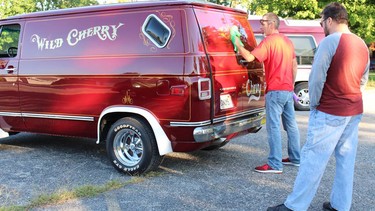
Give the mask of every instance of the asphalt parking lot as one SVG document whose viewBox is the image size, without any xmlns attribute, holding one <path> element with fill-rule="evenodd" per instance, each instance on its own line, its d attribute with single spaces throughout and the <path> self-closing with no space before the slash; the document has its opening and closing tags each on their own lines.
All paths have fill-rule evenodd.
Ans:
<svg viewBox="0 0 375 211">
<path fill-rule="evenodd" d="M 254 167 L 266 162 L 268 151 L 265 128 L 256 133 L 233 139 L 229 144 L 216 151 L 199 151 L 188 153 L 172 153 L 165 156 L 164 161 L 155 175 L 145 178 L 140 182 L 127 185 L 119 189 L 109 191 L 94 197 L 80 198 L 57 204 L 34 208 L 33 210 L 266 210 L 268 206 L 282 203 L 292 188 L 298 167 L 285 166 L 283 174 L 264 174 L 253 172 Z M 0 139 L 0 208 L 15 205 L 27 205 L 34 199 L 42 194 L 49 194 L 64 190 L 69 190 L 86 185 L 102 185 L 112 180 L 123 181 L 128 181 L 133 178 L 117 172 L 111 165 L 107 158 L 104 146 L 95 144 L 95 140 L 49 136 L 25 133 L 14 136 Z M 365 114 L 360 125 L 360 131 L 359 136 L 360 142 L 357 154 L 352 211 L 375 210 L 373 203 L 375 196 L 375 163 L 373 159 L 375 151 L 375 90 L 365 92 Z M 328 200 L 334 173 L 334 158 L 332 157 L 324 175 L 321 184 L 309 210 L 321 210 L 322 203 Z M 297 119 L 301 136 L 301 146 L 305 141 L 308 117 L 308 112 L 297 112 Z M 286 135 L 283 131 L 283 152 L 286 156 Z"/>
</svg>

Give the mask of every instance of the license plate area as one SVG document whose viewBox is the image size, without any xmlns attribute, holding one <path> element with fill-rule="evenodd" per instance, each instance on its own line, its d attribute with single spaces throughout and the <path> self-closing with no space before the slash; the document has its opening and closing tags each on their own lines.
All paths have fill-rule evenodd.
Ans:
<svg viewBox="0 0 375 211">
<path fill-rule="evenodd" d="M 234 107 L 234 106 L 231 95 L 229 94 L 221 94 L 220 97 L 220 109 L 223 110 L 230 109 Z"/>
</svg>

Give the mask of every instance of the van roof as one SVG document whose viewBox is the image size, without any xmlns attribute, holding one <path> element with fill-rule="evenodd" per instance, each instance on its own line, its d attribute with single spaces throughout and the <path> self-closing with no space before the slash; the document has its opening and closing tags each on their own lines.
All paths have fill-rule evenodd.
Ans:
<svg viewBox="0 0 375 211">
<path fill-rule="evenodd" d="M 80 7 L 54 10 L 44 11 L 18 15 L 9 17 L 2 20 L 22 19 L 26 18 L 30 18 L 50 16 L 73 14 L 79 13 L 80 14 L 88 12 L 105 11 L 111 11 L 125 9 L 144 8 L 161 6 L 165 7 L 177 5 L 189 5 L 203 7 L 215 8 L 224 10 L 229 11 L 242 13 L 247 14 L 243 10 L 235 9 L 212 3 L 203 1 L 191 0 L 192 1 L 186 0 L 181 1 L 173 0 L 158 0 L 156 1 L 147 1 L 137 2 L 123 3 L 113 4 L 99 5 Z"/>
</svg>

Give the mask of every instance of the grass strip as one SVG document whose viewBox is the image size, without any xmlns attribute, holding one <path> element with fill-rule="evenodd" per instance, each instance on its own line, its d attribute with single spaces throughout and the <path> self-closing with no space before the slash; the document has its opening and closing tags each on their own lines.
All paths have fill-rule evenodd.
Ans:
<svg viewBox="0 0 375 211">
<path fill-rule="evenodd" d="M 23 206 L 14 206 L 0 207 L 0 211 L 22 211 L 31 209 L 37 207 L 62 203 L 71 200 L 81 198 L 86 198 L 93 197 L 108 191 L 119 189 L 131 184 L 137 184 L 143 182 L 147 178 L 158 176 L 163 173 L 151 172 L 142 177 L 132 177 L 130 180 L 123 182 L 112 180 L 108 182 L 103 185 L 86 185 L 78 187 L 72 190 L 61 190 L 54 193 L 46 194 L 40 194 L 36 199 L 31 200 L 30 204 Z"/>
<path fill-rule="evenodd" d="M 59 191 L 55 193 L 49 194 L 43 194 L 31 201 L 27 208 L 39 207 L 42 206 L 52 204 L 58 204 L 70 200 L 79 198 L 92 197 L 96 196 L 105 192 L 121 188 L 127 185 L 141 182 L 145 179 L 138 177 L 134 177 L 127 182 L 121 182 L 113 180 L 103 185 L 98 186 L 92 185 L 87 185 L 78 187 L 70 191 L 66 190 Z"/>
<path fill-rule="evenodd" d="M 369 74 L 369 78 L 367 84 L 366 89 L 375 89 L 375 72 L 370 72 Z"/>
</svg>

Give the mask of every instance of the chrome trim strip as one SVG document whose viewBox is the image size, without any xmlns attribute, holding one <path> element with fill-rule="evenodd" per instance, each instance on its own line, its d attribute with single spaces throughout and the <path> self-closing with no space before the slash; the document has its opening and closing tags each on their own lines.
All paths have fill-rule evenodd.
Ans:
<svg viewBox="0 0 375 211">
<path fill-rule="evenodd" d="M 265 112 L 265 109 L 263 108 L 258 108 L 260 109 L 256 109 L 239 113 L 227 116 L 216 118 L 213 121 L 214 124 L 217 123 L 242 117 L 253 114 L 258 113 Z M 170 126 L 175 127 L 197 127 L 201 126 L 210 125 L 212 121 L 208 120 L 204 120 L 206 121 L 194 122 L 170 122 Z"/>
<path fill-rule="evenodd" d="M 55 119 L 68 120 L 86 121 L 94 121 L 94 117 L 75 116 L 60 115 L 42 114 L 24 113 L 22 113 L 22 117 L 39 118 Z"/>
<path fill-rule="evenodd" d="M 196 142 L 205 142 L 215 140 L 220 138 L 224 138 L 230 134 L 239 133 L 245 134 L 254 131 L 258 131 L 261 127 L 261 122 L 264 117 L 265 112 L 255 116 L 239 118 L 232 121 L 228 121 L 221 123 L 200 127 L 196 127 L 194 130 L 193 135 Z"/>
<path fill-rule="evenodd" d="M 203 126 L 211 124 L 211 121 L 209 120 L 205 120 L 207 121 L 195 122 L 170 122 L 170 126 L 175 127 L 192 127 Z"/>
<path fill-rule="evenodd" d="M 78 116 L 61 115 L 51 114 L 42 114 L 28 113 L 24 113 L 6 112 L 0 112 L 0 116 L 17 117 L 39 118 L 48 119 L 70 120 L 83 121 L 94 121 L 94 117 Z"/>
<path fill-rule="evenodd" d="M 259 108 L 261 109 L 256 109 L 252 110 L 239 113 L 227 116 L 219 117 L 220 118 L 215 118 L 213 121 L 213 123 L 224 122 L 222 121 L 230 120 L 238 118 L 249 115 L 262 112 L 265 112 L 265 109 L 263 108 Z"/>
<path fill-rule="evenodd" d="M 9 112 L 0 112 L 0 116 L 16 117 L 21 117 L 22 116 L 21 113 Z"/>
</svg>

